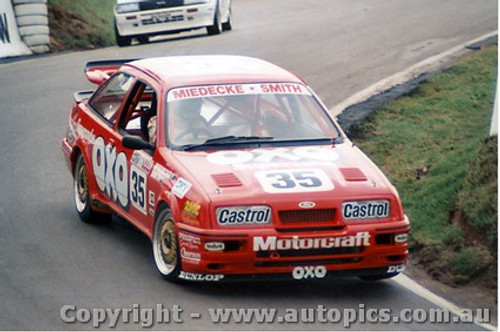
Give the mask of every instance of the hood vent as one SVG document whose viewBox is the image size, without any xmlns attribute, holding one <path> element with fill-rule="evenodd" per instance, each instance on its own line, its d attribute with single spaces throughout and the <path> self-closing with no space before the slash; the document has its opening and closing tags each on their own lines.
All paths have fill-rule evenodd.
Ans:
<svg viewBox="0 0 500 332">
<path fill-rule="evenodd" d="M 357 168 L 340 168 L 340 172 L 341 172 L 345 180 L 351 182 L 356 182 L 365 181 L 368 179 L 367 178 L 361 170 Z"/>
<path fill-rule="evenodd" d="M 217 186 L 221 188 L 234 187 L 242 186 L 242 184 L 238 177 L 233 173 L 221 173 L 219 174 L 213 174 L 212 177 L 217 185 Z"/>
</svg>

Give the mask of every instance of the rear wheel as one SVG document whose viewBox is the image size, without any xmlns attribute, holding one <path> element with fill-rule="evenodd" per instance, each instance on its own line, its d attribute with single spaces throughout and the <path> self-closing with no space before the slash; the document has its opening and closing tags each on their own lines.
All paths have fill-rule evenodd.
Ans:
<svg viewBox="0 0 500 332">
<path fill-rule="evenodd" d="M 170 281 L 176 281 L 181 271 L 181 262 L 179 246 L 177 232 L 171 212 L 168 208 L 162 208 L 158 213 L 155 222 L 152 245 L 154 258 L 157 269 L 163 278 Z"/>
<path fill-rule="evenodd" d="M 88 175 L 83 155 L 80 154 L 77 158 L 74 170 L 73 179 L 74 205 L 81 220 L 87 223 L 97 223 L 107 221 L 110 219 L 110 214 L 98 212 L 93 209 L 91 204 L 90 195 L 88 184 Z"/>
<path fill-rule="evenodd" d="M 115 36 L 117 45 L 121 47 L 128 46 L 132 45 L 131 44 L 132 39 L 128 37 L 125 37 L 120 35 L 116 26 L 116 23 L 114 27 L 115 32 Z"/>
</svg>

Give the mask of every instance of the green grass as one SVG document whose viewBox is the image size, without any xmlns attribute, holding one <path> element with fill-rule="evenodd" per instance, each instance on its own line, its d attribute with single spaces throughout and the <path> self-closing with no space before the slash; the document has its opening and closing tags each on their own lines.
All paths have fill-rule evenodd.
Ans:
<svg viewBox="0 0 500 332">
<path fill-rule="evenodd" d="M 431 78 L 410 95 L 388 104 L 374 114 L 370 120 L 356 129 L 353 141 L 377 163 L 397 188 L 403 201 L 404 208 L 412 223 L 410 249 L 414 250 L 428 246 L 441 250 L 465 247 L 467 236 L 460 227 L 452 225 L 450 221 L 457 209 L 463 209 L 466 218 L 473 228 L 483 230 L 489 227 L 489 233 L 494 232 L 496 241 L 497 196 L 496 191 L 496 140 L 487 147 L 483 147 L 489 129 L 497 74 L 497 44 L 484 47 L 481 51 L 461 61 L 450 69 Z M 452 262 L 463 265 L 464 259 L 452 258 Z M 487 170 L 478 170 L 478 165 L 487 165 Z M 477 172 L 468 172 L 474 168 Z M 468 257 L 473 256 L 467 251 Z"/>
<path fill-rule="evenodd" d="M 115 43 L 113 25 L 113 7 L 117 1 L 114 0 L 48 0 L 49 8 L 49 16 L 51 19 L 51 33 L 54 40 L 61 46 L 60 49 L 67 49 L 78 48 L 82 49 L 113 45 Z"/>
</svg>

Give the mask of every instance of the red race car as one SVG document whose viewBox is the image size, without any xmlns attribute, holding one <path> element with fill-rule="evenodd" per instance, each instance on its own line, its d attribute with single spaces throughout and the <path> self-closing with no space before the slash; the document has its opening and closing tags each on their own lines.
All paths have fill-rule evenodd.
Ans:
<svg viewBox="0 0 500 332">
<path fill-rule="evenodd" d="M 71 111 L 67 134 L 62 143 L 62 148 L 74 180 L 74 201 L 78 215 L 84 222 L 97 222 L 114 212 L 132 223 L 151 239 L 155 263 L 160 275 L 169 280 L 215 281 L 263 278 L 319 279 L 331 276 L 353 275 L 372 280 L 393 277 L 403 270 L 408 256 L 407 243 L 410 226 L 395 189 L 372 161 L 351 143 L 314 93 L 303 80 L 279 67 L 258 59 L 236 56 L 186 56 L 130 60 L 89 62 L 85 68 L 87 78 L 98 86 L 97 91 L 75 92 L 75 104 Z"/>
</svg>

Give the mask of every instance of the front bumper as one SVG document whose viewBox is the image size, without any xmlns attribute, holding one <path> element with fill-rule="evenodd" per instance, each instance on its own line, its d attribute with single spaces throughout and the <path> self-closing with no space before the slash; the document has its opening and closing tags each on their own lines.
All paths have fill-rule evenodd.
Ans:
<svg viewBox="0 0 500 332">
<path fill-rule="evenodd" d="M 304 232 L 298 233 L 281 233 L 271 229 L 256 229 L 241 231 L 202 230 L 186 225 L 179 225 L 179 239 L 183 276 L 190 280 L 205 280 L 194 277 L 203 275 L 213 275 L 225 280 L 252 280 L 261 276 L 267 279 L 320 279 L 332 276 L 361 275 L 392 275 L 401 272 L 408 257 L 408 241 L 401 242 L 401 234 L 408 234 L 410 230 L 409 222 L 406 218 L 398 222 L 357 225 L 350 225 L 338 231 Z"/>
<path fill-rule="evenodd" d="M 214 20 L 215 8 L 214 3 L 201 4 L 161 9 L 119 14 L 115 10 L 115 18 L 117 30 L 121 36 L 126 36 L 131 37 L 144 35 L 149 36 L 173 32 L 177 32 L 200 28 L 212 25 Z"/>
</svg>

